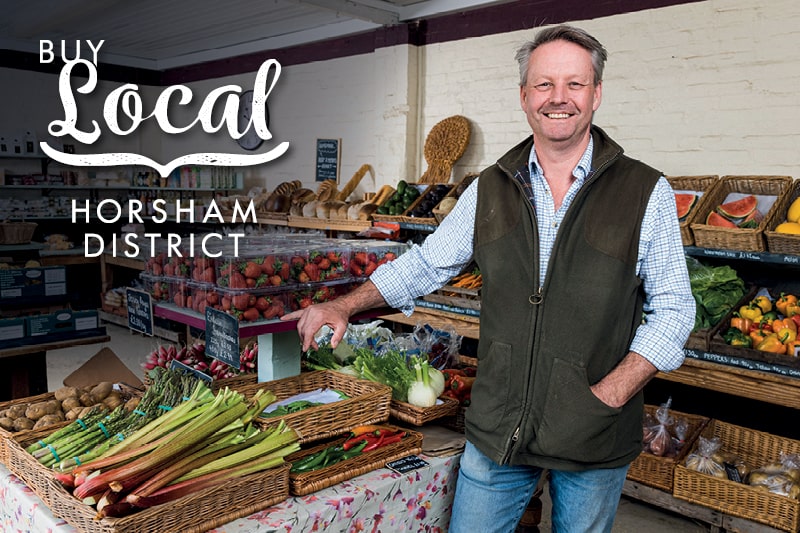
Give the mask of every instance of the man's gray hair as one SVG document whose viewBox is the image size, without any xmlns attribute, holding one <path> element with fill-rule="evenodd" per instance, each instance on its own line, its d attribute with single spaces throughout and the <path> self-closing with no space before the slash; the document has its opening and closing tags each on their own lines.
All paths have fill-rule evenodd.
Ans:
<svg viewBox="0 0 800 533">
<path fill-rule="evenodd" d="M 527 82 L 527 77 L 530 55 L 539 46 L 546 43 L 559 40 L 567 41 L 578 45 L 590 52 L 594 71 L 594 84 L 597 85 L 601 82 L 607 54 L 606 50 L 600 42 L 586 31 L 569 25 L 558 25 L 540 30 L 534 39 L 525 43 L 516 51 L 515 58 L 519 64 L 520 78 L 520 86 L 524 87 Z"/>
</svg>

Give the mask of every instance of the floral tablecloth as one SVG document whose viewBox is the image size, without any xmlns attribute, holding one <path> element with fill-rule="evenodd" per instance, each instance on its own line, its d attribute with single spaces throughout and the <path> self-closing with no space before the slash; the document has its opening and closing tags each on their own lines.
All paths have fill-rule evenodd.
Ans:
<svg viewBox="0 0 800 533">
<path fill-rule="evenodd" d="M 448 457 L 432 457 L 421 455 L 430 465 L 402 475 L 385 468 L 379 469 L 306 496 L 289 498 L 277 505 L 212 530 L 213 533 L 280 533 L 319 532 L 376 533 L 415 532 L 438 533 L 448 529 L 460 455 Z M 76 529 L 53 515 L 37 496 L 2 464 L 0 464 L 0 530 L 6 533 L 76 533 Z"/>
</svg>

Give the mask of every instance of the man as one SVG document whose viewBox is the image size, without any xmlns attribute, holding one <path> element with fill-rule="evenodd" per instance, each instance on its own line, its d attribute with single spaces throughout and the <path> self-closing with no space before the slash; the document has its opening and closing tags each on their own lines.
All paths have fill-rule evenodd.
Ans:
<svg viewBox="0 0 800 533">
<path fill-rule="evenodd" d="M 410 314 L 414 297 L 436 290 L 474 258 L 483 275 L 478 371 L 466 420 L 467 444 L 461 461 L 451 525 L 451 532 L 513 532 L 544 469 L 549 470 L 554 531 L 610 531 L 629 463 L 641 452 L 643 387 L 658 371 L 670 371 L 683 363 L 683 346 L 694 323 L 695 301 L 691 295 L 672 190 L 660 172 L 624 155 L 622 149 L 591 121 L 601 102 L 605 48 L 587 32 L 567 25 L 545 29 L 516 53 L 520 68 L 520 103 L 534 134 L 504 155 L 470 186 L 437 231 L 422 244 L 377 271 L 364 286 L 337 300 L 285 316 L 297 320 L 304 350 L 314 345 L 313 334 L 325 323 L 333 328 L 333 345 L 342 339 L 350 315 L 386 303 Z"/>
</svg>

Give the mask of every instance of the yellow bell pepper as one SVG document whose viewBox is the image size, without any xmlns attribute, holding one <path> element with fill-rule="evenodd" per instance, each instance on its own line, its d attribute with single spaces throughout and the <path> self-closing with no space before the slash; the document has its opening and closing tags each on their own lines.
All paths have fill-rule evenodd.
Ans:
<svg viewBox="0 0 800 533">
<path fill-rule="evenodd" d="M 777 319 L 772 322 L 772 330 L 784 344 L 795 341 L 797 337 L 797 327 L 794 321 L 790 318 L 786 318 L 782 319 Z"/>
<path fill-rule="evenodd" d="M 772 333 L 768 335 L 760 342 L 756 345 L 756 349 L 761 351 L 778 354 L 785 354 L 787 350 L 787 346 L 782 341 L 776 334 Z"/>
<path fill-rule="evenodd" d="M 790 317 L 796 315 L 800 315 L 800 302 L 794 302 L 796 303 L 791 303 L 787 304 L 786 309 L 786 313 L 784 313 L 785 316 Z"/>
<path fill-rule="evenodd" d="M 783 293 L 781 293 L 780 296 L 775 303 L 775 307 L 777 311 L 785 316 L 792 316 L 787 313 L 787 306 L 791 304 L 796 306 L 798 303 L 798 299 L 795 295 Z"/>
<path fill-rule="evenodd" d="M 761 309 L 762 313 L 767 313 L 773 309 L 773 305 L 771 300 L 765 295 L 759 295 L 751 302 L 756 305 Z"/>
<path fill-rule="evenodd" d="M 758 323 L 761 319 L 763 315 L 760 307 L 751 301 L 749 304 L 741 306 L 739 310 L 739 315 L 744 318 L 750 319 L 754 323 Z"/>
</svg>

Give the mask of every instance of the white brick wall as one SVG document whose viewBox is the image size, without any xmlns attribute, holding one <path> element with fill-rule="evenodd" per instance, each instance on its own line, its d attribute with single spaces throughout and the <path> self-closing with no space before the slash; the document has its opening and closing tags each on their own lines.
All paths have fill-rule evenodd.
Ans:
<svg viewBox="0 0 800 533">
<path fill-rule="evenodd" d="M 800 1 L 772 0 L 755 4 L 750 0 L 710 0 L 702 2 L 597 19 L 574 22 L 598 37 L 610 54 L 605 74 L 603 102 L 594 120 L 635 156 L 671 175 L 728 174 L 783 174 L 800 178 L 800 104 Z M 534 33 L 530 30 L 431 45 L 423 48 L 400 46 L 380 49 L 371 54 L 287 67 L 270 99 L 271 128 L 275 141 L 290 141 L 290 151 L 277 161 L 249 171 L 248 185 L 263 185 L 272 190 L 281 181 L 298 179 L 313 188 L 315 138 L 342 137 L 341 183 L 346 182 L 363 163 L 371 163 L 376 171 L 375 183 L 366 177 L 357 193 L 375 190 L 384 183 L 419 179 L 427 165 L 422 156 L 425 137 L 436 122 L 457 113 L 469 117 L 473 126 L 470 146 L 453 171 L 456 179 L 487 166 L 530 132 L 519 107 L 518 72 L 513 56 L 517 47 Z M 41 137 L 48 122 L 59 117 L 56 76 L 1 69 L 0 99 L 3 103 L 2 129 L 22 128 L 34 122 Z M 163 160 L 187 153 L 235 149 L 232 141 L 195 132 L 181 137 L 160 135 L 160 141 L 153 141 L 159 130 L 148 125 L 146 138 L 137 140 L 142 150 L 161 149 Z M 253 74 L 190 84 L 197 98 L 221 84 L 252 85 Z M 142 88 L 150 99 L 161 89 Z"/>
</svg>

